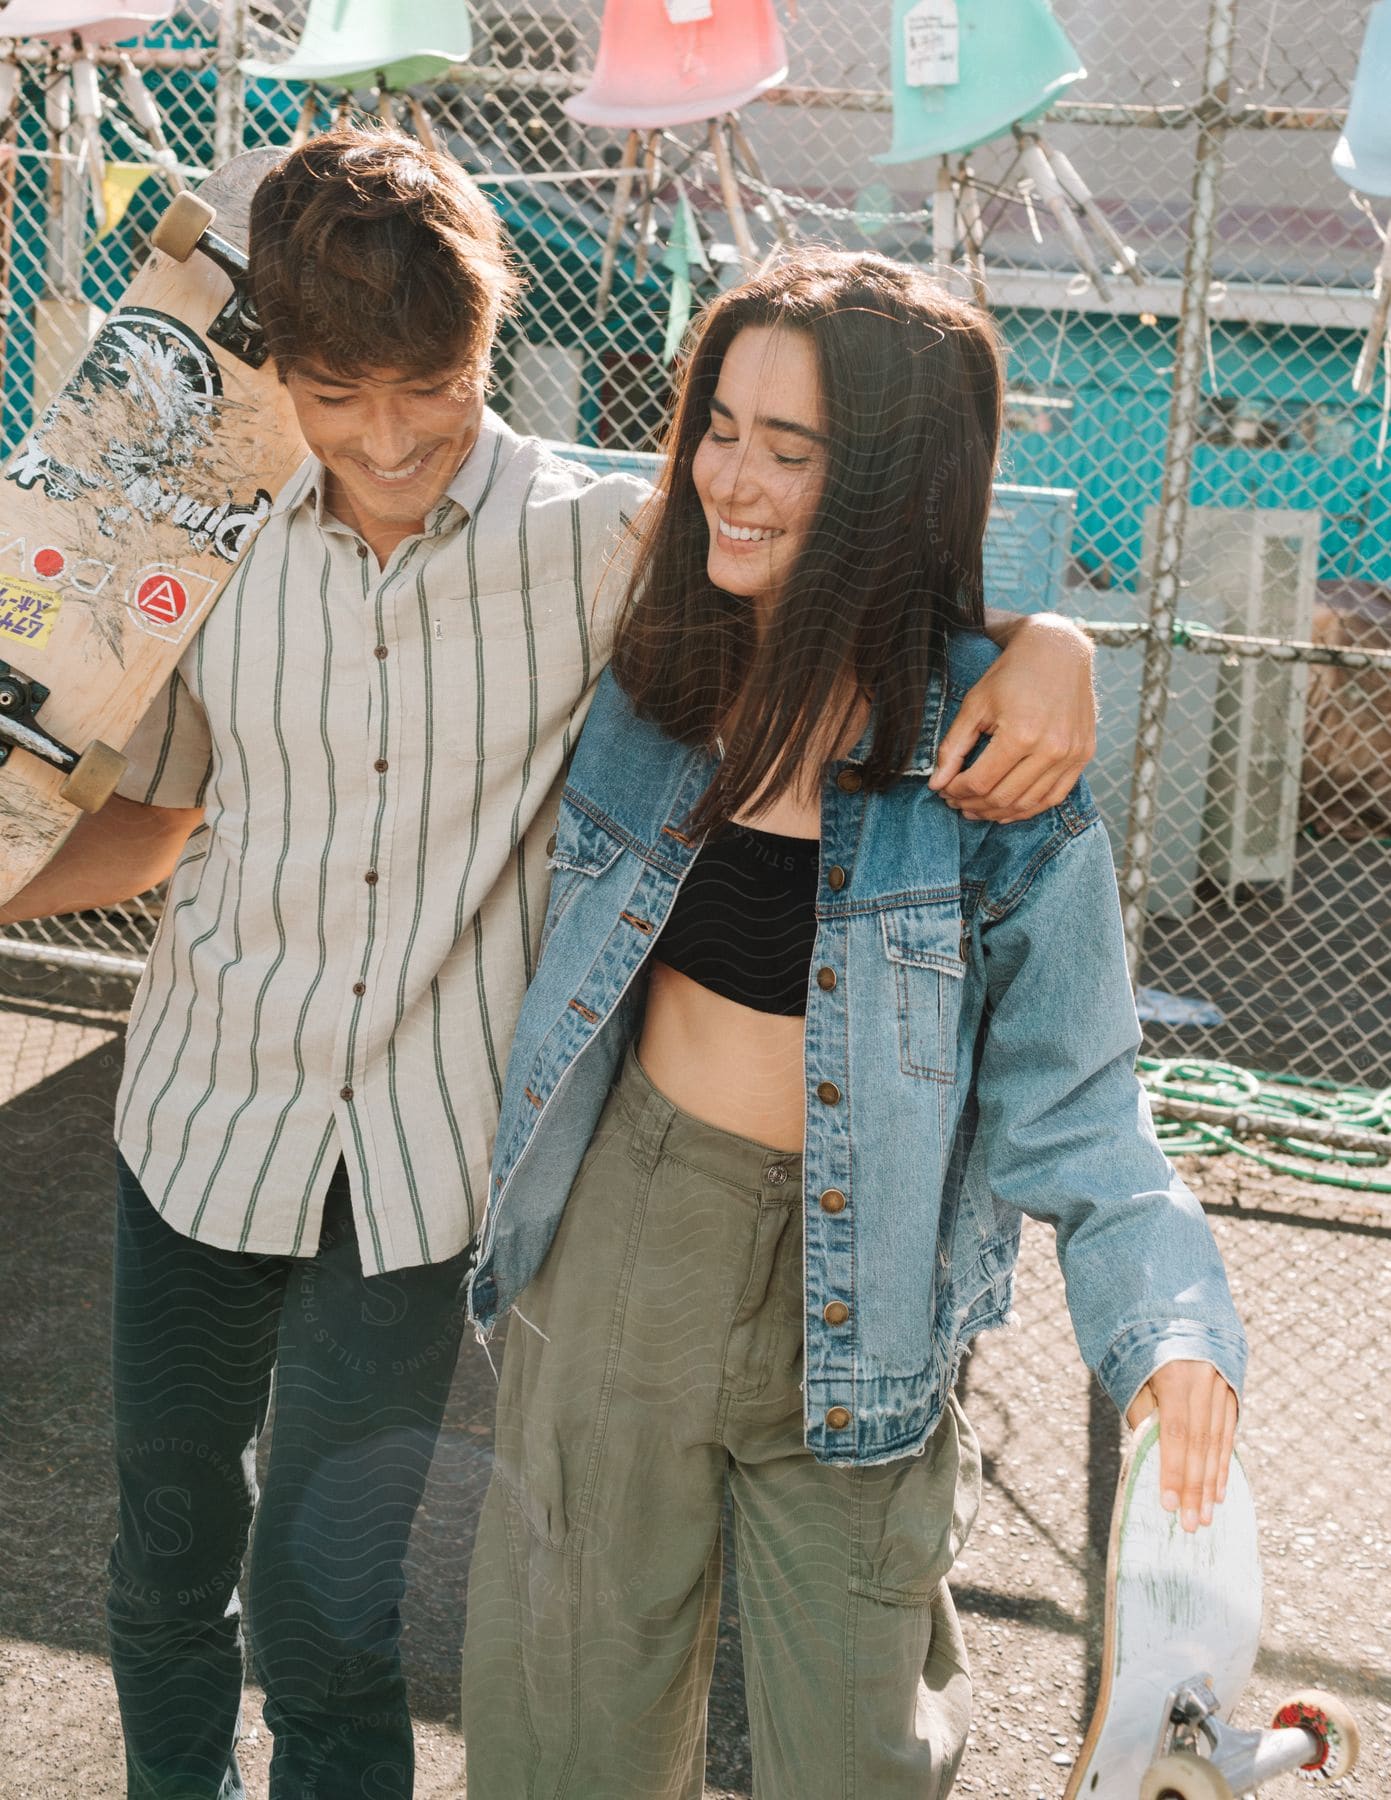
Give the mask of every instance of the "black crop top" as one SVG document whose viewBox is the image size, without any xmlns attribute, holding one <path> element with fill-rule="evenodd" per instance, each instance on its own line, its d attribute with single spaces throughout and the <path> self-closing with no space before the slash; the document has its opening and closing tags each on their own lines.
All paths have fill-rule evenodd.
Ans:
<svg viewBox="0 0 1391 1800">
<path fill-rule="evenodd" d="M 654 950 L 660 960 L 716 994 L 759 1011 L 784 1016 L 805 1016 L 809 969 L 816 931 L 815 907 L 820 840 L 789 836 L 731 823 L 703 846 L 690 868 Z"/>
</svg>

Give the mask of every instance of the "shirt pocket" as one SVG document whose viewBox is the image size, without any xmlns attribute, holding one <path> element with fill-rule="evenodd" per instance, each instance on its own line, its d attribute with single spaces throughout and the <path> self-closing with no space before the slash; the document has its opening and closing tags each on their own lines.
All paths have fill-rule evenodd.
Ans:
<svg viewBox="0 0 1391 1800">
<path fill-rule="evenodd" d="M 483 595 L 477 618 L 461 607 L 432 620 L 431 679 L 434 716 L 443 745 L 452 758 L 467 765 L 485 762 L 494 773 L 521 765 L 566 730 L 595 672 L 588 667 L 573 583 L 532 591 L 525 611 L 520 595 Z"/>
<path fill-rule="evenodd" d="M 538 955 L 543 955 L 556 927 L 575 900 L 614 865 L 623 852 L 622 842 L 585 812 L 566 799 L 562 805 L 547 866 L 551 874 L 551 885 Z"/>
<path fill-rule="evenodd" d="M 954 1082 L 965 967 L 962 951 L 963 927 L 958 900 L 897 907 L 880 915 L 884 951 L 894 974 L 898 1017 L 900 1070 L 917 1078 L 948 1084 Z"/>
</svg>

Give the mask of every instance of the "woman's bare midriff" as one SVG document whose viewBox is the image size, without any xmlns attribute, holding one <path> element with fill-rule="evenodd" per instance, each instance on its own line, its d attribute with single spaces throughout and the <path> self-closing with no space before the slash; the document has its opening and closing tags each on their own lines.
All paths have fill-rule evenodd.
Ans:
<svg viewBox="0 0 1391 1800">
<path fill-rule="evenodd" d="M 804 1132 L 803 1018 L 772 1015 L 739 1004 L 714 993 L 664 963 L 653 960 L 644 1026 L 636 1052 L 643 1069 L 656 1088 L 678 1108 L 700 1120 L 778 1150 L 801 1152 Z"/>
<path fill-rule="evenodd" d="M 768 1014 L 719 996 L 653 957 L 644 1026 L 636 1052 L 642 1067 L 659 1092 L 694 1118 L 775 1149 L 801 1153 L 805 1131 L 804 1018 Z M 736 822 L 808 840 L 821 837 L 819 779 L 808 793 L 795 785 L 769 804 L 747 806 Z M 862 734 L 869 717 L 868 700 L 863 700 L 828 751 L 842 757 Z"/>
</svg>

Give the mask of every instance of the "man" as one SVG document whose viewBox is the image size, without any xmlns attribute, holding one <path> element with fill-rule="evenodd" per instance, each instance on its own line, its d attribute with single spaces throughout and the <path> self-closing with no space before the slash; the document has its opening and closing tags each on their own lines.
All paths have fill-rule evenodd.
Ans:
<svg viewBox="0 0 1391 1800">
<path fill-rule="evenodd" d="M 311 452 L 134 740 L 120 798 L 80 825 L 64 850 L 0 921 L 115 903 L 174 873 L 159 934 L 133 1007 L 120 1100 L 113 1351 L 120 1518 L 107 1604 L 132 1797 L 186 1800 L 243 1793 L 235 1755 L 243 1661 L 236 1586 L 251 1531 L 251 1650 L 274 1737 L 274 1799 L 409 1796 L 413 1747 L 397 1646 L 403 1559 L 459 1350 L 459 1282 L 482 1209 L 503 1066 L 544 911 L 546 839 L 591 687 L 606 659 L 621 582 L 602 575 L 646 489 L 626 476 L 599 480 L 510 432 L 484 405 L 492 338 L 517 289 L 494 215 L 459 167 L 399 134 L 342 128 L 290 154 L 255 196 L 250 248 L 258 311 Z M 968 814 L 1027 817 L 1067 791 L 1091 748 L 1090 666 L 1085 640 L 1061 622 L 995 619 L 998 637 L 1019 640 L 969 698 L 934 779 Z M 257 1498 L 253 1465 L 274 1376 L 277 1416 L 264 1492 Z M 959 770 L 981 730 L 994 739 L 969 772 Z"/>
</svg>

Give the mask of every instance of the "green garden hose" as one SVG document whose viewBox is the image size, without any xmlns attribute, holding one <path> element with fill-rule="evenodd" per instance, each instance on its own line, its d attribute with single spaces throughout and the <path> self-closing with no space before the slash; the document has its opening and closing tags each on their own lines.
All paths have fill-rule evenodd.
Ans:
<svg viewBox="0 0 1391 1800">
<path fill-rule="evenodd" d="M 1384 1169 L 1391 1160 L 1391 1088 L 1376 1090 L 1321 1081 L 1262 1075 L 1217 1061 L 1189 1058 L 1164 1060 L 1141 1057 L 1136 1066 L 1152 1102 L 1159 1140 L 1169 1155 L 1236 1153 L 1271 1169 L 1315 1183 L 1391 1195 L 1391 1174 L 1375 1175 L 1358 1170 Z M 1290 1120 L 1291 1135 L 1271 1140 L 1286 1155 L 1278 1155 L 1242 1139 L 1231 1125 L 1163 1117 L 1165 1098 L 1197 1103 L 1230 1113 L 1234 1125 L 1242 1112 Z M 1298 1125 L 1303 1120 L 1386 1133 L 1386 1149 L 1334 1147 L 1299 1136 Z"/>
</svg>

